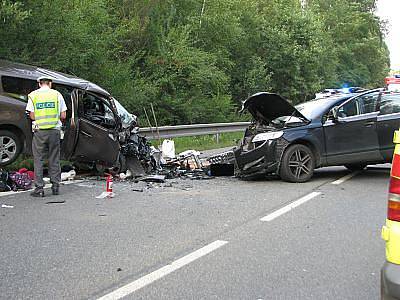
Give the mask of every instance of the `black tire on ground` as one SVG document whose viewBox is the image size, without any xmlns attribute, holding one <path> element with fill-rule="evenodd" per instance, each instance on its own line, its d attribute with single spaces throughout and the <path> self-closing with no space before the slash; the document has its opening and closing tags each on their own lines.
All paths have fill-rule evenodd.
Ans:
<svg viewBox="0 0 400 300">
<path fill-rule="evenodd" d="M 20 138 L 13 132 L 9 130 L 0 130 L 0 166 L 5 166 L 10 164 L 16 160 L 20 153 L 22 149 L 22 142 Z"/>
<path fill-rule="evenodd" d="M 315 164 L 315 160 L 314 155 L 310 148 L 304 145 L 300 144 L 295 144 L 288 147 L 283 154 L 279 172 L 280 177 L 284 180 L 290 182 L 294 182 L 299 183 L 309 181 L 313 175 Z"/>
<path fill-rule="evenodd" d="M 113 168 L 111 168 L 110 172 L 116 175 L 120 173 L 125 173 L 127 170 L 127 166 L 126 159 L 124 155 L 120 153 L 119 156 L 118 160 L 116 164 Z"/>
<path fill-rule="evenodd" d="M 344 166 L 349 170 L 354 172 L 355 171 L 360 171 L 365 169 L 367 165 L 365 164 L 349 164 Z"/>
</svg>

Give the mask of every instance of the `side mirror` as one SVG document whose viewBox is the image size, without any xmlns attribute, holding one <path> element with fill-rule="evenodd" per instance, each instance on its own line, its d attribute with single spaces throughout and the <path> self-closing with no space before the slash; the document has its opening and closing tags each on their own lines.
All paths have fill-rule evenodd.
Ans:
<svg viewBox="0 0 400 300">
<path fill-rule="evenodd" d="M 338 111 L 339 107 L 338 106 L 334 106 L 336 107 L 333 107 L 330 114 L 331 118 L 332 121 L 334 122 L 338 122 Z"/>
</svg>

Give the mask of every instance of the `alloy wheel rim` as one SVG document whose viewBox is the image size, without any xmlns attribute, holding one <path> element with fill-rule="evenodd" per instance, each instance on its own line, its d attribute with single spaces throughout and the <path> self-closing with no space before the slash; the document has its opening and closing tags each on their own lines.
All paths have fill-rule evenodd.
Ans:
<svg viewBox="0 0 400 300">
<path fill-rule="evenodd" d="M 15 140 L 10 137 L 6 136 L 1 136 L 0 139 L 0 161 L 1 163 L 5 163 L 11 160 L 15 155 L 16 154 L 17 148 Z"/>
<path fill-rule="evenodd" d="M 292 154 L 289 159 L 289 167 L 292 174 L 297 178 L 302 178 L 302 177 L 310 175 L 312 171 L 312 160 L 311 155 L 310 155 L 305 151 L 298 149 L 292 153 Z"/>
</svg>

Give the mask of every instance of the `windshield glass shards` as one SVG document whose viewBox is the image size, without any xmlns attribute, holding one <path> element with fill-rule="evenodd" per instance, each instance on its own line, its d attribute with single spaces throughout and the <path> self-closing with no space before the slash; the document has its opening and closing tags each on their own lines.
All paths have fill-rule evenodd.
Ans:
<svg viewBox="0 0 400 300">
<path fill-rule="evenodd" d="M 132 123 L 136 121 L 132 114 L 129 113 L 115 98 L 113 99 L 116 106 L 118 115 L 120 118 L 124 128 L 129 127 Z"/>
</svg>

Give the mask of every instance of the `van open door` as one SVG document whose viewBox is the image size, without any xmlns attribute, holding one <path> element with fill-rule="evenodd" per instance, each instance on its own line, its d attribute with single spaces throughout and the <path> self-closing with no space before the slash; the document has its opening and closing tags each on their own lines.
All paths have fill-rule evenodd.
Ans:
<svg viewBox="0 0 400 300">
<path fill-rule="evenodd" d="M 65 100 L 68 110 L 67 111 L 67 118 L 64 124 L 64 138 L 61 143 L 61 157 L 66 160 L 70 160 L 74 152 L 77 141 L 79 128 L 78 112 L 77 107 L 78 109 L 78 90 L 75 89 L 71 92 L 70 101 L 66 97 Z"/>
<path fill-rule="evenodd" d="M 119 120 L 107 99 L 93 93 L 77 90 L 72 97 L 77 109 L 77 125 L 78 131 L 75 149 L 71 159 L 82 162 L 96 162 L 108 166 L 112 166 L 116 164 L 120 150 L 120 146 L 118 138 L 118 122 Z"/>
</svg>

